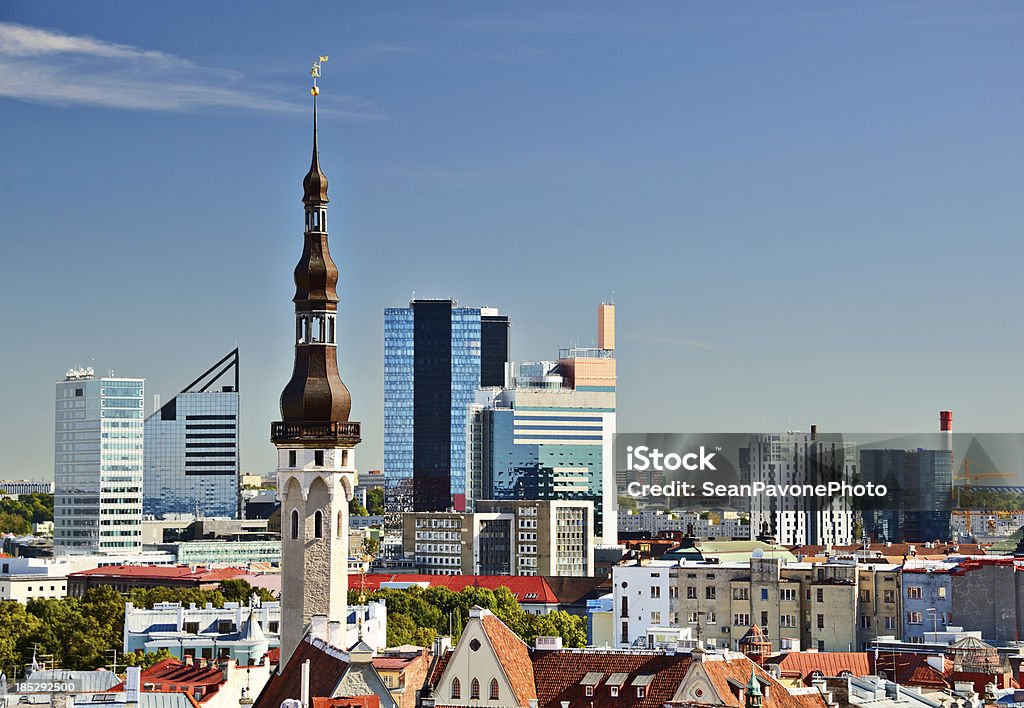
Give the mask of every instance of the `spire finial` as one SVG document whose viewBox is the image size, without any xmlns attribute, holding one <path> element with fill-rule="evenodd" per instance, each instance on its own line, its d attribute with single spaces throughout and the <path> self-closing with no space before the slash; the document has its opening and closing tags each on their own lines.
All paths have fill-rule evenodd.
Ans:
<svg viewBox="0 0 1024 708">
<path fill-rule="evenodd" d="M 313 85 L 311 89 L 311 93 L 314 98 L 314 102 L 319 93 L 319 88 L 316 81 L 321 77 L 321 65 L 329 60 L 328 55 L 320 55 L 318 59 L 312 63 L 311 76 L 313 80 Z"/>
<path fill-rule="evenodd" d="M 313 98 L 314 128 L 313 149 L 312 160 L 310 170 L 304 181 L 304 196 L 303 201 L 307 204 L 319 202 L 327 203 L 327 179 L 320 167 L 318 157 L 317 97 L 320 91 L 317 81 L 321 76 L 322 64 L 328 61 L 328 55 L 320 55 L 317 60 L 312 63 L 311 74 L 313 82 L 311 89 L 311 94 Z"/>
</svg>

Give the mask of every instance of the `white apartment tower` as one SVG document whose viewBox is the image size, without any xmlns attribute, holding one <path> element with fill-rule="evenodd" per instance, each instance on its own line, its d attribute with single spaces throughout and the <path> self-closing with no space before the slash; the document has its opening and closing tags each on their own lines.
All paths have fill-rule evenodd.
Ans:
<svg viewBox="0 0 1024 708">
<path fill-rule="evenodd" d="M 814 427 L 810 433 L 794 432 L 751 436 L 749 451 L 750 481 L 774 485 L 819 485 L 834 482 L 851 482 L 857 471 L 857 451 L 854 445 L 830 436 L 820 439 Z M 852 542 L 853 512 L 850 497 L 841 495 L 826 497 L 798 495 L 769 496 L 762 494 L 751 497 L 751 518 L 750 531 L 753 538 L 770 537 L 782 545 L 844 545 Z"/>
<path fill-rule="evenodd" d="M 125 553 L 138 550 L 141 544 L 143 481 L 143 448 L 144 380 L 135 378 L 97 377 L 91 368 L 69 370 L 64 380 L 56 383 L 55 420 L 55 452 L 54 546 L 57 554 Z"/>
</svg>

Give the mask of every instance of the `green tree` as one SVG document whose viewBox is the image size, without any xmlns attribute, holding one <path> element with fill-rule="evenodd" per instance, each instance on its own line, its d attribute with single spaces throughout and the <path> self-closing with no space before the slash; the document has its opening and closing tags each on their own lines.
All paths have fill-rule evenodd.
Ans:
<svg viewBox="0 0 1024 708">
<path fill-rule="evenodd" d="M 140 650 L 124 655 L 123 660 L 126 666 L 137 666 L 144 669 L 148 668 L 162 660 L 172 658 L 172 655 L 167 648 L 161 648 L 156 652 L 144 652 Z"/>
<path fill-rule="evenodd" d="M 537 636 L 560 636 L 563 641 L 563 646 L 570 647 L 586 647 L 587 640 L 586 623 L 583 617 L 573 615 L 561 610 L 546 614 L 533 616 L 528 633 L 522 637 L 527 643 L 532 645 Z"/>
<path fill-rule="evenodd" d="M 638 510 L 638 504 L 636 498 L 628 495 L 620 495 L 617 499 L 618 506 L 621 508 L 625 508 L 634 513 Z"/>
<path fill-rule="evenodd" d="M 254 593 L 260 600 L 271 602 L 277 600 L 270 591 L 265 588 L 252 586 L 248 581 L 238 578 L 225 580 L 221 582 L 217 590 L 223 595 L 225 602 L 237 602 L 244 605 L 248 603 Z"/>
<path fill-rule="evenodd" d="M 7 533 L 21 535 L 31 533 L 32 529 L 31 523 L 22 515 L 18 513 L 10 511 L 0 512 L 0 533 Z"/>
<path fill-rule="evenodd" d="M 24 675 L 26 658 L 31 656 L 33 636 L 40 630 L 42 624 L 39 618 L 28 613 L 25 606 L 13 600 L 0 601 L 0 671 L 11 677 Z"/>
<path fill-rule="evenodd" d="M 367 490 L 367 507 L 369 515 L 380 516 L 384 514 L 384 489 L 380 487 Z"/>
<path fill-rule="evenodd" d="M 349 512 L 351 516 L 362 516 L 364 517 L 369 515 L 369 513 L 365 507 L 359 502 L 357 497 L 354 497 L 349 503 L 350 508 Z"/>
</svg>

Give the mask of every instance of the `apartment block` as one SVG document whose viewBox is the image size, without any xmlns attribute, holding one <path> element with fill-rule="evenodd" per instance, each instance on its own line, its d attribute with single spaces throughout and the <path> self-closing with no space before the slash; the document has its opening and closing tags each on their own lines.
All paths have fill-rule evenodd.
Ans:
<svg viewBox="0 0 1024 708">
<path fill-rule="evenodd" d="M 483 500 L 477 502 L 476 512 L 416 512 L 403 515 L 403 547 L 405 556 L 413 559 L 419 572 L 427 574 L 591 576 L 594 572 L 594 510 L 591 501 L 569 500 L 544 501 L 534 500 Z"/>
</svg>

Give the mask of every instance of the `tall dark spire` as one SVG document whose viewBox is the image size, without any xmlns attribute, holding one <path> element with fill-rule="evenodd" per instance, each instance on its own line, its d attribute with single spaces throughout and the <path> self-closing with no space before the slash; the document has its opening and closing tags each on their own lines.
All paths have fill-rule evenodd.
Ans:
<svg viewBox="0 0 1024 708">
<path fill-rule="evenodd" d="M 303 181 L 304 194 L 303 201 L 307 205 L 319 203 L 326 204 L 329 200 L 327 195 L 328 187 L 328 180 L 319 163 L 318 148 L 317 103 L 317 98 L 314 94 L 313 99 L 313 146 L 311 167 Z"/>
<path fill-rule="evenodd" d="M 313 146 L 311 166 L 303 181 L 305 221 L 303 252 L 294 270 L 296 323 L 295 334 L 295 360 L 291 379 L 283 390 L 280 401 L 282 421 L 271 426 L 274 442 L 290 440 L 300 434 L 303 441 L 313 444 L 335 443 L 338 435 L 353 443 L 359 440 L 359 424 L 348 422 L 351 406 L 350 393 L 340 377 L 337 362 L 338 269 L 329 253 L 327 226 L 327 178 L 320 166 L 318 148 L 317 101 L 318 87 L 313 87 Z"/>
</svg>

